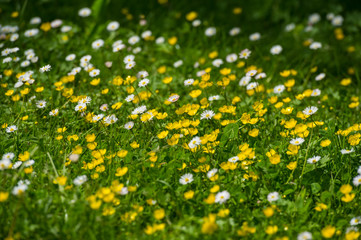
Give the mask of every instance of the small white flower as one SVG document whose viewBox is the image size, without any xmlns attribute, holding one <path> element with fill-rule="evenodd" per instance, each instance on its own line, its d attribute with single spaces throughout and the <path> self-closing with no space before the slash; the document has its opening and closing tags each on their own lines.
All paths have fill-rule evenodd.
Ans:
<svg viewBox="0 0 361 240">
<path fill-rule="evenodd" d="M 88 180 L 86 175 L 82 175 L 77 177 L 73 180 L 74 185 L 79 186 L 83 184 Z"/>
<path fill-rule="evenodd" d="M 319 80 L 325 79 L 323 78 L 327 75 L 325 73 L 322 73 L 318 74 L 315 78 L 316 81 L 321 81 Z"/>
<path fill-rule="evenodd" d="M 93 49 L 97 49 L 101 48 L 104 44 L 104 40 L 100 39 L 96 40 L 92 43 L 92 47 Z"/>
<path fill-rule="evenodd" d="M 189 86 L 193 84 L 194 83 L 194 79 L 188 79 L 184 81 L 184 85 L 187 86 Z"/>
<path fill-rule="evenodd" d="M 361 224 L 361 216 L 357 216 L 359 217 L 353 217 L 350 222 L 350 225 L 353 226 Z"/>
<path fill-rule="evenodd" d="M 165 41 L 164 37 L 159 37 L 155 40 L 156 44 L 161 44 L 165 42 Z"/>
<path fill-rule="evenodd" d="M 343 20 L 344 20 L 342 16 L 339 15 L 334 17 L 333 18 L 331 22 L 333 26 L 342 26 L 343 22 Z"/>
<path fill-rule="evenodd" d="M 51 65 L 47 64 L 49 65 L 46 65 L 40 68 L 39 71 L 42 73 L 50 71 L 51 67 Z"/>
<path fill-rule="evenodd" d="M 215 197 L 215 203 L 223 204 L 224 203 L 230 198 L 230 193 L 227 191 L 221 191 L 223 192 L 218 192 Z"/>
<path fill-rule="evenodd" d="M 107 30 L 110 31 L 116 31 L 119 27 L 119 23 L 117 21 L 114 21 L 110 22 L 107 26 Z"/>
<path fill-rule="evenodd" d="M 231 37 L 232 36 L 235 36 L 239 34 L 241 30 L 239 27 L 235 27 L 231 29 L 229 33 Z"/>
<path fill-rule="evenodd" d="M 118 119 L 114 114 L 109 116 L 108 116 L 104 118 L 104 122 L 107 124 L 112 124 L 118 121 Z"/>
<path fill-rule="evenodd" d="M 303 111 L 304 114 L 307 115 L 312 115 L 317 112 L 318 108 L 314 106 L 310 106 L 312 107 L 308 107 L 304 110 Z"/>
<path fill-rule="evenodd" d="M 316 50 L 321 48 L 322 46 L 323 45 L 319 42 L 313 42 L 310 46 L 309 48 L 313 50 Z"/>
<path fill-rule="evenodd" d="M 197 19 L 196 19 L 192 22 L 192 26 L 195 27 L 196 27 L 200 26 L 201 22 L 201 20 Z"/>
<path fill-rule="evenodd" d="M 183 63 L 183 61 L 181 60 L 176 61 L 173 65 L 176 69 L 177 68 L 180 67 Z"/>
<path fill-rule="evenodd" d="M 91 77 L 95 77 L 99 75 L 100 74 L 100 70 L 99 69 L 95 69 L 90 72 L 89 73 L 90 78 Z"/>
<path fill-rule="evenodd" d="M 149 79 L 145 78 L 146 79 L 142 79 L 139 83 L 138 86 L 140 87 L 144 87 L 148 85 L 150 81 Z"/>
<path fill-rule="evenodd" d="M 270 51 L 271 54 L 273 55 L 277 55 L 281 53 L 283 49 L 282 48 L 280 45 L 276 45 L 272 47 Z"/>
<path fill-rule="evenodd" d="M 313 90 L 312 91 L 311 96 L 319 96 L 321 94 L 321 90 L 319 89 L 315 89 Z"/>
<path fill-rule="evenodd" d="M 216 59 L 212 61 L 212 65 L 216 67 L 220 67 L 223 63 L 223 60 L 221 59 Z"/>
<path fill-rule="evenodd" d="M 205 119 L 212 119 L 215 115 L 215 113 L 211 110 L 206 110 L 204 111 L 203 111 L 201 115 L 200 120 Z"/>
<path fill-rule="evenodd" d="M 290 144 L 295 145 L 297 146 L 302 144 L 305 140 L 302 138 L 294 138 L 296 139 L 292 139 L 290 142 Z"/>
<path fill-rule="evenodd" d="M 354 148 L 349 149 L 351 150 L 343 149 L 342 148 L 341 153 L 344 154 L 349 154 L 355 151 Z"/>
<path fill-rule="evenodd" d="M 283 92 L 285 90 L 285 86 L 283 85 L 279 85 L 275 87 L 273 91 L 275 94 L 279 94 Z"/>
<path fill-rule="evenodd" d="M 238 58 L 237 54 L 233 53 L 226 56 L 226 61 L 230 63 L 231 63 L 235 62 Z"/>
<path fill-rule="evenodd" d="M 250 81 L 251 81 L 251 77 L 247 76 L 243 76 L 245 77 L 242 77 L 239 83 L 239 86 L 247 86 Z"/>
<path fill-rule="evenodd" d="M 11 133 L 16 131 L 17 130 L 17 126 L 16 125 L 12 125 L 8 127 L 7 126 L 6 131 L 7 133 Z"/>
<path fill-rule="evenodd" d="M 83 8 L 78 11 L 78 15 L 81 17 L 88 17 L 91 13 L 91 9 L 87 8 Z"/>
<path fill-rule="evenodd" d="M 359 175 L 353 178 L 353 183 L 356 187 L 360 185 L 361 185 L 361 175 Z"/>
<path fill-rule="evenodd" d="M 285 30 L 286 32 L 290 32 L 290 31 L 294 30 L 296 25 L 293 23 L 289 23 L 291 24 L 286 25 Z"/>
<path fill-rule="evenodd" d="M 249 38 L 251 41 L 255 41 L 259 40 L 261 36 L 260 33 L 257 32 L 252 34 L 249 36 Z"/>
<path fill-rule="evenodd" d="M 307 158 L 307 163 L 312 164 L 314 164 L 318 162 L 321 158 L 321 156 L 314 156 L 312 157 L 308 159 Z"/>
<path fill-rule="evenodd" d="M 188 174 L 183 174 L 185 175 L 181 176 L 180 181 L 179 179 L 180 184 L 185 185 L 190 183 L 193 182 L 194 178 L 193 180 L 193 175 L 190 173 L 186 173 Z"/>
<path fill-rule="evenodd" d="M 215 169 L 211 169 L 211 170 L 207 172 L 207 177 L 210 178 L 214 177 L 218 171 L 218 169 L 214 168 Z"/>
<path fill-rule="evenodd" d="M 128 102 L 130 102 L 134 100 L 135 95 L 133 94 L 129 95 L 124 99 Z"/>
<path fill-rule="evenodd" d="M 243 59 L 246 59 L 250 56 L 251 52 L 249 49 L 245 49 L 241 51 L 239 55 L 239 58 L 241 59 L 245 58 Z"/>
<path fill-rule="evenodd" d="M 42 100 L 40 100 L 36 102 L 36 103 L 37 108 L 41 108 L 39 109 L 44 108 L 46 107 L 46 101 Z"/>
<path fill-rule="evenodd" d="M 124 128 L 129 130 L 133 128 L 134 124 L 134 122 L 132 121 L 129 122 L 124 125 Z"/>
<path fill-rule="evenodd" d="M 319 14 L 318 13 L 314 13 L 310 15 L 308 19 L 308 21 L 310 24 L 314 24 L 320 21 L 321 18 Z"/>
<path fill-rule="evenodd" d="M 216 33 L 216 28 L 214 27 L 210 27 L 205 30 L 205 35 L 209 37 L 214 36 Z"/>
<path fill-rule="evenodd" d="M 298 233 L 297 240 L 312 240 L 312 235 L 311 233 L 306 231 L 307 232 L 303 232 L 299 234 Z"/>
<path fill-rule="evenodd" d="M 269 202 L 273 202 L 278 200 L 279 198 L 279 193 L 277 192 L 272 192 L 267 195 L 267 199 Z"/>
<path fill-rule="evenodd" d="M 76 55 L 74 54 L 68 54 L 70 55 L 66 56 L 65 60 L 68 61 L 73 61 L 76 57 Z"/>
<path fill-rule="evenodd" d="M 133 36 L 128 39 L 128 43 L 131 45 L 133 45 L 139 42 L 140 39 L 139 36 Z"/>
<path fill-rule="evenodd" d="M 235 163 L 238 161 L 239 161 L 239 157 L 238 156 L 234 156 L 230 158 L 229 157 L 228 162 Z"/>
<path fill-rule="evenodd" d="M 191 149 L 195 148 L 200 145 L 201 145 L 201 141 L 200 137 L 196 136 L 197 137 L 193 137 L 191 141 L 189 142 L 188 147 Z"/>
</svg>

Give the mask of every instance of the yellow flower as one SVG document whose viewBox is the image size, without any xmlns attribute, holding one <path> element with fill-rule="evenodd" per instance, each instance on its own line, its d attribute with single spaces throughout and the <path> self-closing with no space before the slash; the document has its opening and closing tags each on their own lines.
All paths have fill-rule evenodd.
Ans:
<svg viewBox="0 0 361 240">
<path fill-rule="evenodd" d="M 233 9 L 233 14 L 238 15 L 242 13 L 242 8 L 238 7 L 237 7 Z"/>
<path fill-rule="evenodd" d="M 135 149 L 138 148 L 139 148 L 140 145 L 135 141 L 133 141 L 130 145 L 131 147 Z"/>
<path fill-rule="evenodd" d="M 49 31 L 51 28 L 51 24 L 48 22 L 44 23 L 40 26 L 40 29 L 44 31 L 45 32 Z"/>
<path fill-rule="evenodd" d="M 55 184 L 59 184 L 60 186 L 64 186 L 66 184 L 67 178 L 66 176 L 60 176 L 56 178 L 53 182 Z"/>
<path fill-rule="evenodd" d="M 321 141 L 320 145 L 323 147 L 326 147 L 330 145 L 331 143 L 332 142 L 328 139 Z"/>
<path fill-rule="evenodd" d="M 165 138 L 168 134 L 168 131 L 163 131 L 156 136 L 160 139 L 161 139 Z"/>
<path fill-rule="evenodd" d="M 127 150 L 121 150 L 117 152 L 117 156 L 122 158 L 126 156 L 128 152 Z"/>
<path fill-rule="evenodd" d="M 166 66 L 162 65 L 164 66 L 161 66 L 157 69 L 158 73 L 162 74 L 166 72 Z"/>
<path fill-rule="evenodd" d="M 252 137 L 257 137 L 259 133 L 259 130 L 257 129 L 252 129 L 252 130 L 248 132 L 248 135 Z"/>
<path fill-rule="evenodd" d="M 349 184 L 344 184 L 346 185 L 342 185 L 340 189 L 340 192 L 344 194 L 349 194 L 352 190 L 352 186 Z"/>
<path fill-rule="evenodd" d="M 0 192 L 0 202 L 3 202 L 7 200 L 8 199 L 9 193 L 7 192 Z"/>
<path fill-rule="evenodd" d="M 267 218 L 273 216 L 274 212 L 273 208 L 269 207 L 268 207 L 264 209 L 263 208 L 263 212 L 264 214 Z"/>
<path fill-rule="evenodd" d="M 341 198 L 342 201 L 345 202 L 350 202 L 355 198 L 355 194 L 353 193 L 351 194 L 346 194 L 342 197 Z"/>
<path fill-rule="evenodd" d="M 287 166 L 288 169 L 290 170 L 294 170 L 297 166 L 297 161 L 292 161 L 294 162 L 290 162 Z"/>
<path fill-rule="evenodd" d="M 153 216 L 154 214 L 154 217 L 158 220 L 160 220 L 164 218 L 165 217 L 165 213 L 164 209 L 157 209 L 159 210 L 155 210 Z"/>
<path fill-rule="evenodd" d="M 204 218 L 204 222 L 201 230 L 203 234 L 212 234 L 218 229 L 218 225 L 215 223 L 216 217 L 216 215 L 214 214 L 210 214 L 209 216 Z"/>
<path fill-rule="evenodd" d="M 230 210 L 228 209 L 222 209 L 218 212 L 217 216 L 222 217 L 223 217 L 223 218 L 228 216 L 230 212 Z"/>
<path fill-rule="evenodd" d="M 192 21 L 197 18 L 198 14 L 195 12 L 193 11 L 189 13 L 186 15 L 186 18 L 188 21 Z"/>
<path fill-rule="evenodd" d="M 96 78 L 98 79 L 94 79 L 89 83 L 94 86 L 95 86 L 99 84 L 100 82 L 100 78 Z"/>
<path fill-rule="evenodd" d="M 90 143 L 90 142 L 94 142 L 96 137 L 95 134 L 88 134 L 88 136 L 87 134 L 85 138 L 86 140 L 86 141 Z"/>
<path fill-rule="evenodd" d="M 175 45 L 176 44 L 178 39 L 176 39 L 178 38 L 174 36 L 168 39 L 168 43 L 171 45 Z"/>
<path fill-rule="evenodd" d="M 350 78 L 345 78 L 343 79 L 342 79 L 340 83 L 342 86 L 346 86 L 350 85 L 352 81 L 351 80 Z"/>
<path fill-rule="evenodd" d="M 275 234 L 278 230 L 278 226 L 276 225 L 272 226 L 267 226 L 266 230 L 264 231 L 269 235 Z"/>
<path fill-rule="evenodd" d="M 122 176 L 126 174 L 128 170 L 128 168 L 127 167 L 119 168 L 121 167 L 117 168 L 115 175 L 116 176 Z"/>
<path fill-rule="evenodd" d="M 335 233 L 336 229 L 335 227 L 328 225 L 330 226 L 325 226 L 327 227 L 323 228 L 321 232 L 323 237 L 326 238 L 332 238 Z"/>
<path fill-rule="evenodd" d="M 188 200 L 188 199 L 192 199 L 194 196 L 194 191 L 191 190 L 184 193 L 184 198 Z"/>
<path fill-rule="evenodd" d="M 23 152 L 25 153 L 20 153 L 18 157 L 20 161 L 24 162 L 25 161 L 29 160 L 30 156 L 30 153 L 27 151 Z"/>
</svg>

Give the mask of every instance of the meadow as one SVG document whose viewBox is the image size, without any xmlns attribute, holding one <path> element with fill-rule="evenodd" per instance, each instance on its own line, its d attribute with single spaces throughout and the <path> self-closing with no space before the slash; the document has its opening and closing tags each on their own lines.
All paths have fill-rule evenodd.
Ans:
<svg viewBox="0 0 361 240">
<path fill-rule="evenodd" d="M 352 1 L 219 1 L 176 1 L 172 0 L 128 1 L 97 0 L 93 1 L 25 1 L 1 1 L 0 50 L 0 238 L 8 240 L 35 239 L 266 239 L 278 240 L 339 239 L 353 240 L 361 238 L 361 113 L 360 109 L 361 87 L 361 5 Z"/>
</svg>

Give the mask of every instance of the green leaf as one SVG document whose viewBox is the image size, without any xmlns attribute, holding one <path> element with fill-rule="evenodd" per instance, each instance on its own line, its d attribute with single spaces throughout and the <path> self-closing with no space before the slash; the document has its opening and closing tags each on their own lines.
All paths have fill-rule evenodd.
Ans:
<svg viewBox="0 0 361 240">
<path fill-rule="evenodd" d="M 313 194 L 318 193 L 321 189 L 321 187 L 319 183 L 312 183 L 311 185 L 311 189 Z"/>
<path fill-rule="evenodd" d="M 238 127 L 239 127 L 237 123 L 232 123 L 230 124 L 229 124 L 224 128 L 223 133 L 221 139 L 221 144 L 223 144 L 228 141 L 237 137 L 238 137 Z"/>
</svg>

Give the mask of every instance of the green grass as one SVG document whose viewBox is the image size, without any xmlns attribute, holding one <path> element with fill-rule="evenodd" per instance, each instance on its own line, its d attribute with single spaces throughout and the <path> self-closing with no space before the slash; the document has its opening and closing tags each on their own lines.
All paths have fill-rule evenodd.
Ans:
<svg viewBox="0 0 361 240">
<path fill-rule="evenodd" d="M 5 37 L 1 50 L 18 47 L 18 51 L 1 57 L 0 118 L 0 164 L 0 239 L 296 239 L 308 231 L 314 239 L 358 239 L 360 228 L 355 219 L 361 220 L 360 187 L 356 178 L 361 175 L 360 162 L 361 119 L 360 108 L 361 12 L 350 2 L 329 1 L 325 6 L 322 2 L 303 3 L 296 1 L 210 1 L 208 6 L 201 1 L 150 1 L 146 5 L 138 1 L 96 1 L 92 2 L 18 1 L 2 3 L 2 31 Z M 73 77 L 67 75 L 73 68 L 81 66 L 80 59 L 86 55 L 91 55 L 90 63 L 101 73 L 93 78 L 85 68 Z M 239 85 L 240 80 L 251 70 L 266 73 L 266 78 L 257 79 L 253 76 L 250 81 L 259 84 L 253 91 Z M 226 62 L 227 55 L 240 52 L 247 48 L 252 52 L 249 58 Z M 344 22 L 336 27 L 325 17 L 329 13 L 343 16 Z M 37 60 L 22 68 L 27 49 L 33 49 Z M 29 70 L 34 83 L 15 87 L 19 79 Z M 126 70 L 123 58 L 134 54 L 136 66 Z M 6 25 L 19 27 L 17 40 L 11 41 L 11 33 L 6 32 Z M 142 78 L 136 75 L 143 70 L 148 72 L 149 85 L 139 88 Z M 84 18 L 78 16 L 79 9 L 87 6 L 92 9 L 92 15 Z M 78 101 L 91 97 L 84 110 L 75 111 Z M 122 39 L 125 48 L 115 53 L 111 44 Z M 108 32 L 107 25 L 112 21 L 120 22 L 117 31 Z M 307 117 L 302 111 L 313 105 L 319 110 Z M 321 21 L 309 24 L 309 16 L 317 11 Z M 216 27 L 216 35 L 207 38 L 204 31 L 209 27 Z M 39 33 L 32 37 L 24 36 L 25 30 L 39 28 Z M 92 43 L 98 39 L 105 40 L 101 49 L 92 49 Z M 269 50 L 276 45 L 282 45 L 282 52 L 274 56 Z M 192 182 L 181 184 L 181 176 L 192 173 Z M 32 26 L 30 21 L 36 12 L 43 22 Z M 215 115 L 210 119 L 202 119 L 202 112 L 210 109 Z M 221 205 L 218 193 L 229 192 L 229 198 Z M 29 181 L 26 191 L 17 191 L 20 181 Z M 62 19 L 62 26 L 55 28 L 48 25 L 55 19 Z M 294 138 L 303 138 L 304 142 L 297 147 L 289 143 Z M 107 125 L 104 119 L 113 114 L 118 121 Z M 234 27 L 241 27 L 241 32 L 234 37 L 228 33 Z M 129 38 L 136 35 L 141 38 L 134 46 L 128 43 Z M 132 115 L 135 108 L 145 105 L 146 112 Z M 310 49 L 311 42 L 321 42 L 322 48 L 314 50 Z M 251 42 L 249 36 L 258 31 L 262 38 Z M 273 91 L 277 85 L 285 85 L 285 90 L 278 94 Z M 151 38 L 143 39 L 140 34 L 151 29 Z M 166 100 L 175 93 L 180 99 L 171 103 Z M 270 201 L 270 193 L 279 193 L 279 200 Z M 74 61 L 64 61 L 70 53 L 77 54 Z M 321 157 L 314 165 L 307 161 L 316 155 Z M 294 22 L 295 28 L 287 33 L 284 27 Z M 86 176 L 87 181 L 77 185 L 78 176 Z M 184 86 L 185 79 L 195 79 L 195 84 Z M 103 113 L 105 118 L 96 122 L 92 117 Z M 221 67 L 212 64 L 215 59 L 223 59 Z M 72 27 L 68 33 L 60 30 L 65 24 Z M 191 26 L 195 19 L 201 19 L 200 27 Z M 37 107 L 39 99 L 47 102 L 44 108 Z M 48 64 L 52 65 L 49 72 L 39 70 Z M 201 137 L 196 147 L 191 146 L 195 137 Z M 130 130 L 123 126 L 131 121 L 135 124 Z M 314 80 L 322 72 L 326 77 L 319 81 Z M 156 44 L 156 39 L 162 36 L 165 43 Z M 5 159 L 6 153 L 14 153 L 14 158 Z M 108 105 L 108 111 L 99 110 L 104 103 Z M 56 108 L 58 113 L 55 117 L 48 114 Z M 9 126 L 17 126 L 17 131 L 9 132 Z M 229 159 L 236 156 L 239 160 L 232 164 Z M 177 60 L 183 60 L 183 65 L 175 67 Z M 240 14 L 233 13 L 236 8 L 243 8 Z M 134 94 L 134 100 L 125 100 L 130 94 Z M 207 100 L 217 94 L 220 100 Z M 10 63 L 3 62 L 6 57 L 11 57 Z M 314 26 L 309 32 L 304 30 L 310 25 Z M 197 16 L 190 20 L 192 10 Z M 106 67 L 106 62 L 112 62 L 112 67 Z M 145 25 L 139 24 L 142 19 L 147 21 Z M 132 51 L 138 47 L 142 49 L 136 53 Z M 342 154 L 345 149 L 354 152 Z M 213 168 L 219 170 L 210 176 Z"/>
</svg>

